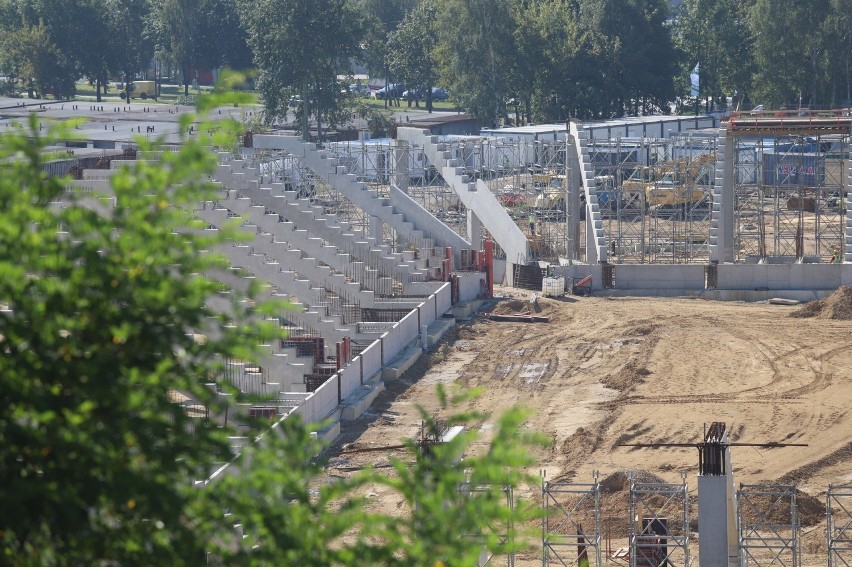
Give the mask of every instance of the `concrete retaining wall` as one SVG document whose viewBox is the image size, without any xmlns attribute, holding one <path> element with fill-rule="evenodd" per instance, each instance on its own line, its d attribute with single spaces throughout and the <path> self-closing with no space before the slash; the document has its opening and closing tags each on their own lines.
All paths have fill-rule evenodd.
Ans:
<svg viewBox="0 0 852 567">
<path fill-rule="evenodd" d="M 852 285 L 852 264 L 719 264 L 717 268 L 717 284 L 715 290 L 705 290 L 705 266 L 696 264 L 670 265 L 643 265 L 622 264 L 614 266 L 615 276 L 615 292 L 623 291 L 627 295 L 659 295 L 663 296 L 721 294 L 730 299 L 757 300 L 766 299 L 765 294 L 772 296 L 772 292 L 789 291 L 805 291 L 801 299 L 812 299 L 815 292 L 832 291 L 843 285 Z M 552 266 L 550 272 L 567 277 L 576 281 L 588 275 L 593 275 L 593 291 L 601 291 L 601 266 L 577 264 L 569 266 Z M 760 292 L 760 295 L 746 294 L 731 294 L 738 291 L 749 292 Z M 818 292 L 816 296 L 825 296 Z"/>
<path fill-rule="evenodd" d="M 719 264 L 718 269 L 718 282 L 717 289 L 746 290 L 764 289 L 775 290 L 832 290 L 849 283 L 852 275 L 852 265 L 834 264 L 794 264 L 790 265 L 742 264 L 733 265 Z"/>
<path fill-rule="evenodd" d="M 615 288 L 621 290 L 664 289 L 704 289 L 705 283 L 705 265 L 616 265 L 615 270 Z"/>
<path fill-rule="evenodd" d="M 420 333 L 420 325 L 429 325 L 451 308 L 451 298 L 450 283 L 445 283 L 439 289 L 385 333 L 352 360 L 350 364 L 333 376 L 306 398 L 300 406 L 291 411 L 289 415 L 299 415 L 305 423 L 316 423 L 331 415 L 338 406 L 338 380 L 340 385 L 340 395 L 344 398 L 351 396 L 372 378 L 381 372 L 383 366 L 398 356 Z"/>
<path fill-rule="evenodd" d="M 460 301 L 465 302 L 473 300 L 478 298 L 482 292 L 483 288 L 483 284 L 486 280 L 486 276 L 485 273 L 467 273 L 459 276 L 460 296 Z"/>
</svg>

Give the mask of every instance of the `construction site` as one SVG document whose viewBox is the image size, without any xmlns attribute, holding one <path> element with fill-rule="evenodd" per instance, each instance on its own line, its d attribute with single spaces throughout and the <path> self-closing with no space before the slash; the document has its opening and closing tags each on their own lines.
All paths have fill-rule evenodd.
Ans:
<svg viewBox="0 0 852 567">
<path fill-rule="evenodd" d="M 439 136 L 415 124 L 399 125 L 394 139 L 308 144 L 292 133 L 271 131 L 247 136 L 238 152 L 219 152 L 215 200 L 198 203 L 194 213 L 213 230 L 234 221 L 255 239 L 222 247 L 233 267 L 227 280 L 237 287 L 254 277 L 266 283 L 269 296 L 287 297 L 295 307 L 278 318 L 289 334 L 257 363 L 229 360 L 222 379 L 269 401 L 241 406 L 233 419 L 260 416 L 330 423 L 316 434 L 328 442 L 326 482 L 402 454 L 384 448 L 418 436 L 418 405 L 439 414 L 435 385 L 485 388 L 468 406 L 495 414 L 521 401 L 533 411 L 526 426 L 547 435 L 553 444 L 536 455 L 541 485 L 518 490 L 507 500 L 530 499 L 547 509 L 543 521 L 528 527 L 530 550 L 506 556 L 483 555 L 481 565 L 852 565 L 852 418 L 844 404 L 852 388 L 850 337 L 852 265 L 852 212 L 848 211 L 852 117 L 848 110 L 734 113 L 725 122 L 709 116 L 657 116 L 485 130 L 474 136 Z M 176 114 L 154 116 L 139 105 L 105 106 L 90 115 L 92 143 L 67 160 L 68 190 L 108 192 L 111 172 L 136 159 L 157 160 L 157 152 L 139 153 L 119 137 L 97 138 L 127 121 L 168 129 Z M 392 513 L 398 505 L 390 491 L 367 487 L 368 505 Z M 208 480 L 237 472 L 225 462 Z M 480 423 L 483 444 L 494 424 Z M 191 400 L 180 400 L 189 410 L 204 414 Z M 98 152 L 98 160 L 81 161 L 86 152 Z"/>
</svg>

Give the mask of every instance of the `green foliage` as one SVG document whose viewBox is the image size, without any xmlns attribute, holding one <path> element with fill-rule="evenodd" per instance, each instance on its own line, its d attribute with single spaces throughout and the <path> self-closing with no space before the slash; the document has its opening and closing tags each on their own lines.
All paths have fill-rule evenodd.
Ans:
<svg viewBox="0 0 852 567">
<path fill-rule="evenodd" d="M 843 90 L 849 91 L 849 52 L 852 47 L 849 37 L 849 2 L 833 2 L 822 0 L 804 3 L 787 0 L 756 0 L 749 13 L 749 22 L 754 38 L 754 59 L 756 66 L 754 81 L 755 99 L 770 106 L 824 105 L 832 102 L 836 104 L 843 95 Z M 837 63 L 845 60 L 845 71 Z"/>
<path fill-rule="evenodd" d="M 0 296 L 5 305 L 0 317 L 2 392 L 0 396 L 0 481 L 4 485 L 0 519 L 0 553 L 5 564 L 91 564 L 109 560 L 123 564 L 198 564 L 208 543 L 195 528 L 203 519 L 193 505 L 198 496 L 193 481 L 206 478 L 214 463 L 232 459 L 226 431 L 214 422 L 223 408 L 207 386 L 218 373 L 216 361 L 223 355 L 251 359 L 260 337 L 271 337 L 275 329 L 247 322 L 247 314 L 236 300 L 229 311 L 213 313 L 206 307 L 207 299 L 224 287 L 204 274 L 224 263 L 208 251 L 228 235 L 203 233 L 190 211 L 210 190 L 203 180 L 216 161 L 205 145 L 215 140 L 186 140 L 180 153 L 164 153 L 161 166 L 142 163 L 115 173 L 111 195 L 65 193 L 65 181 L 42 173 L 43 149 L 71 136 L 74 123 L 54 126 L 43 136 L 34 116 L 25 130 L 0 136 L 0 200 L 4 213 L 0 228 Z M 200 419 L 180 410 L 174 398 L 188 399 L 211 417 Z M 207 333 L 206 341 L 195 340 L 196 333 Z M 61 196 L 63 207 L 51 204 Z"/>
<path fill-rule="evenodd" d="M 700 61 L 700 85 L 702 98 L 710 97 L 724 101 L 725 94 L 748 93 L 751 89 L 752 62 L 750 57 L 751 35 L 742 2 L 738 0 L 689 0 L 683 3 L 675 31 L 676 44 L 683 54 L 683 63 L 680 69 L 680 92 L 689 92 L 689 72 Z"/>
<path fill-rule="evenodd" d="M 361 102 L 355 111 L 361 119 L 366 119 L 372 138 L 380 138 L 390 136 L 394 123 L 393 114 L 373 107 L 365 102 Z"/>
<path fill-rule="evenodd" d="M 290 95 L 299 95 L 302 99 L 303 134 L 307 135 L 308 116 L 313 116 L 317 121 L 320 134 L 322 121 L 334 123 L 339 119 L 341 108 L 347 96 L 341 94 L 336 75 L 348 72 L 348 59 L 358 53 L 359 40 L 362 34 L 360 15 L 347 0 L 264 0 L 256 1 L 242 0 L 240 7 L 241 20 L 248 33 L 248 41 L 254 53 L 254 61 L 260 72 L 258 88 L 262 94 L 268 120 L 286 119 Z"/>
<path fill-rule="evenodd" d="M 438 35 L 435 25 L 436 9 L 431 3 L 421 2 L 415 9 L 409 12 L 387 41 L 387 58 L 388 68 L 393 76 L 410 90 L 417 89 L 425 93 L 427 110 L 432 111 L 432 101 L 431 88 L 435 85 L 437 78 L 437 65 L 433 59 L 433 54 L 437 43 Z"/>
<path fill-rule="evenodd" d="M 472 454 L 483 444 L 473 428 L 490 416 L 457 408 L 477 392 L 468 392 L 449 400 L 442 388 L 438 390 L 442 411 L 452 411 L 444 422 L 419 407 L 427 440 L 439 438 L 445 425 L 465 425 L 467 431 L 445 444 L 408 442 L 406 457 L 392 460 L 393 472 L 389 475 L 370 470 L 330 483 L 318 483 L 321 468 L 311 460 L 311 443 L 306 429 L 294 419 L 282 422 L 246 451 L 233 466 L 240 470 L 209 486 L 203 496 L 213 518 L 216 510 L 229 509 L 228 523 L 241 525 L 248 538 L 224 537 L 215 552 L 223 564 L 257 565 L 280 564 L 323 567 L 331 565 L 474 566 L 482 549 L 499 554 L 524 548 L 519 537 L 523 523 L 537 517 L 537 511 L 526 503 L 509 509 L 505 490 L 536 482 L 522 471 L 533 463 L 528 449 L 548 444 L 544 438 L 522 428 L 526 413 L 517 407 L 497 418 L 493 434 L 482 453 Z M 360 494 L 378 484 L 392 489 L 402 504 L 403 514 L 394 516 L 365 509 L 366 501 Z M 211 533 L 221 533 L 215 521 L 207 526 Z"/>
<path fill-rule="evenodd" d="M 598 43 L 600 53 L 604 54 L 598 64 L 608 108 L 603 115 L 617 115 L 667 111 L 667 103 L 675 98 L 673 79 L 677 61 L 670 30 L 666 24 L 668 10 L 666 0 L 579 0 L 581 21 Z"/>
<path fill-rule="evenodd" d="M 506 115 L 506 101 L 511 81 L 512 62 L 515 58 L 514 31 L 518 24 L 513 17 L 514 11 L 513 0 L 441 0 L 438 4 L 438 24 L 441 42 L 436 57 L 441 63 L 441 83 L 446 84 L 457 103 L 486 124 L 494 124 Z"/>
<path fill-rule="evenodd" d="M 408 443 L 409 453 L 415 460 L 413 465 L 399 459 L 392 460 L 395 475 L 380 480 L 398 493 L 410 515 L 391 520 L 384 535 L 401 558 L 397 565 L 432 565 L 440 561 L 447 565 L 476 565 L 480 552 L 486 550 L 499 555 L 524 548 L 520 534 L 522 524 L 537 516 L 537 511 L 531 503 L 522 501 L 514 509 L 507 506 L 507 490 L 536 483 L 523 469 L 535 464 L 529 452 L 534 446 L 545 447 L 549 442 L 542 436 L 523 428 L 527 414 L 522 408 L 516 407 L 497 417 L 493 433 L 482 453 L 476 453 L 472 447 L 481 435 L 474 428 L 491 416 L 471 411 L 454 413 L 443 422 L 419 406 L 427 438 L 435 439 L 441 437 L 441 424 L 465 426 L 465 431 L 447 443 L 428 444 L 425 449 L 413 442 Z M 461 404 L 480 393 L 476 389 L 449 398 L 439 385 L 438 394 L 442 410 Z"/>
<path fill-rule="evenodd" d="M 418 0 L 357 0 L 357 9 L 361 15 L 363 23 L 363 35 L 362 48 L 357 57 L 367 65 L 373 76 L 388 78 L 387 47 L 388 35 L 394 31 L 408 12 L 418 4 Z"/>
<path fill-rule="evenodd" d="M 43 24 L 35 27 L 24 27 L 14 30 L 5 37 L 3 43 L 5 55 L 5 66 L 8 70 L 11 77 L 21 83 L 21 87 L 29 92 L 32 97 L 37 93 L 43 96 L 52 85 L 61 71 L 61 55 L 55 45 L 51 41 L 48 33 Z"/>
</svg>

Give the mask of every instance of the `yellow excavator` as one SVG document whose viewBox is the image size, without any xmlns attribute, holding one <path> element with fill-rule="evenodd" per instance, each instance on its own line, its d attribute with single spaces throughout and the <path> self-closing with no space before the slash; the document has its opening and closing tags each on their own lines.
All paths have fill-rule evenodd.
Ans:
<svg viewBox="0 0 852 567">
<path fill-rule="evenodd" d="M 675 206 L 700 202 L 704 197 L 707 188 L 712 185 L 713 167 L 716 157 L 715 153 L 708 153 L 692 160 L 684 158 L 657 164 L 653 166 L 637 168 L 630 177 L 622 183 L 622 191 L 626 193 L 636 192 L 642 194 L 646 208 Z"/>
</svg>

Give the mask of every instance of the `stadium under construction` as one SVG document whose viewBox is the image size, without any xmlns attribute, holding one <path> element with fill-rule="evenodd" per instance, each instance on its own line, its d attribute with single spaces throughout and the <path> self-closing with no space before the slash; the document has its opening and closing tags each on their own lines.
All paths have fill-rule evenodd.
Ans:
<svg viewBox="0 0 852 567">
<path fill-rule="evenodd" d="M 655 116 L 483 130 L 477 135 L 438 135 L 413 123 L 398 126 L 396 138 L 315 144 L 287 132 L 254 133 L 237 152 L 222 152 L 213 179 L 218 192 L 215 200 L 198 203 L 195 212 L 212 230 L 236 219 L 255 239 L 222 248 L 234 267 L 229 282 L 240 287 L 248 276 L 266 281 L 269 294 L 289 298 L 297 308 L 280 315 L 289 337 L 269 348 L 260 364 L 226 360 L 226 378 L 244 392 L 264 395 L 269 402 L 245 405 L 237 415 L 283 419 L 295 414 L 310 422 L 331 422 L 319 435 L 334 439 L 342 421 L 356 419 L 384 388 L 383 380 L 399 376 L 460 317 L 469 314 L 469 301 L 492 297 L 495 283 L 541 291 L 547 276 L 559 278 L 566 293 L 584 281 L 589 291 L 612 295 L 702 296 L 723 299 L 819 299 L 852 282 L 852 213 L 849 209 L 851 118 L 849 110 L 734 113 L 724 121 L 708 116 Z M 92 113 L 91 140 L 75 143 L 62 173 L 70 173 L 69 191 L 108 191 L 111 173 L 131 159 L 157 159 L 157 153 L 135 154 L 129 137 L 111 136 L 118 124 L 170 131 L 176 115 L 155 115 L 140 105 L 104 105 Z M 687 485 L 651 485 L 631 478 L 631 502 L 653 508 L 661 497 L 670 505 L 632 536 L 631 563 L 639 566 L 638 548 L 653 555 L 662 546 L 667 563 L 689 564 Z M 717 565 L 745 563 L 731 524 L 732 484 L 710 478 L 705 512 L 722 505 Z M 724 424 L 715 426 L 703 443 L 714 462 L 699 465 L 709 478 L 731 470 Z M 543 483 L 542 497 L 558 506 L 563 492 L 582 502 L 594 523 L 597 483 L 587 485 Z M 601 565 L 601 530 L 565 529 L 542 545 L 556 559 L 559 546 L 590 545 Z M 666 542 L 653 538 L 654 520 L 665 515 L 678 523 Z M 795 500 L 795 490 L 784 487 L 757 496 Z M 788 551 L 795 534 L 777 538 Z M 233 472 L 226 463 L 210 479 Z M 204 416 L 191 399 L 182 401 L 188 408 Z M 841 486 L 827 497 L 847 497 Z"/>
</svg>

